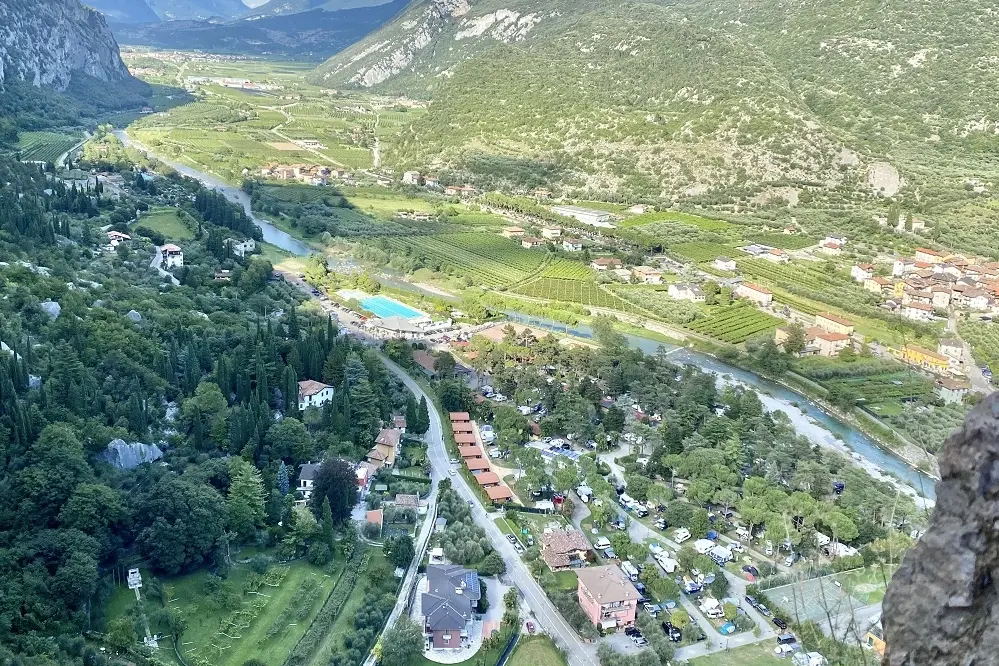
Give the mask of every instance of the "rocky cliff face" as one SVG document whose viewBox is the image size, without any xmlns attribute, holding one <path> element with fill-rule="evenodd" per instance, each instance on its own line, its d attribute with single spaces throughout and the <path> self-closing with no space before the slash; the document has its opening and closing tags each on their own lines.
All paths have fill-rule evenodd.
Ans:
<svg viewBox="0 0 999 666">
<path fill-rule="evenodd" d="M 116 82 L 128 79 L 130 75 L 119 54 L 117 43 L 101 14 L 80 4 L 77 0 L 47 0 L 40 2 L 29 0 L 6 0 L 0 3 L 0 85 L 14 80 L 23 81 L 35 86 L 44 86 L 63 91 L 68 87 L 74 73 L 80 72 L 103 81 Z"/>
<path fill-rule="evenodd" d="M 367 40 L 337 56 L 318 70 L 315 76 L 316 80 L 343 82 L 369 88 L 377 85 L 410 68 L 423 53 L 434 46 L 438 38 L 452 20 L 465 16 L 470 10 L 469 0 L 428 0 L 412 7 L 376 36 L 374 42 Z"/>
<path fill-rule="evenodd" d="M 999 591 L 996 586 L 999 573 L 999 394 L 993 394 L 973 410 L 962 429 L 948 440 L 940 458 L 941 481 L 937 487 L 937 503 L 927 532 L 916 546 L 908 552 L 893 579 L 884 602 L 883 620 L 888 648 L 885 666 L 916 666 L 926 664 L 997 664 L 996 646 L 999 635 Z"/>
</svg>

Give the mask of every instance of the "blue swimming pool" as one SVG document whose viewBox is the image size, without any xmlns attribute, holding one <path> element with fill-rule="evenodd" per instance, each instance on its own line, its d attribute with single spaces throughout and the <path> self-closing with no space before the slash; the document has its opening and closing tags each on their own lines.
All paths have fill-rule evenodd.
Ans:
<svg viewBox="0 0 999 666">
<path fill-rule="evenodd" d="M 379 295 L 365 298 L 360 301 L 361 306 L 366 310 L 371 312 L 380 318 L 395 317 L 401 317 L 407 319 L 413 319 L 427 316 L 423 313 L 391 298 Z"/>
</svg>

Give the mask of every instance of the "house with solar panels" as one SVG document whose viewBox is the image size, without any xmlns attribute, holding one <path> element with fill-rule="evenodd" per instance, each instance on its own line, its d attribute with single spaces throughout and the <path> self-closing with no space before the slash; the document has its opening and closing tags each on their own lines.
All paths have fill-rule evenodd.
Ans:
<svg viewBox="0 0 999 666">
<path fill-rule="evenodd" d="M 469 640 L 469 632 L 481 594 L 481 590 L 477 572 L 468 570 L 458 565 L 429 565 L 427 569 L 426 588 L 421 597 L 421 609 L 424 620 L 424 631 L 433 649 L 459 649 Z"/>
</svg>

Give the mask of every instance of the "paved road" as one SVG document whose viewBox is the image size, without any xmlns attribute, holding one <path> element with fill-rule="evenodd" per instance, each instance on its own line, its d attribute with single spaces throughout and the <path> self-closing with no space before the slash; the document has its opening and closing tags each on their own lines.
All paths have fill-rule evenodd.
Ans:
<svg viewBox="0 0 999 666">
<path fill-rule="evenodd" d="M 430 409 L 430 429 L 427 435 L 429 457 L 432 469 L 432 478 L 436 481 L 448 477 L 456 491 L 470 503 L 474 521 L 483 528 L 495 548 L 507 564 L 507 576 L 516 587 L 534 614 L 535 620 L 567 653 L 570 666 L 599 666 L 594 644 L 584 643 L 572 628 L 568 625 L 531 575 L 526 565 L 493 522 L 493 517 L 486 512 L 462 475 L 446 476 L 450 465 L 443 437 L 443 428 L 440 415 L 436 409 Z M 433 405 L 431 398 L 404 370 L 389 360 L 384 358 L 386 366 L 403 381 L 409 390 L 419 396 L 426 396 L 429 405 Z"/>
<path fill-rule="evenodd" d="M 952 309 L 947 322 L 947 332 L 956 339 L 962 342 L 964 349 L 964 357 L 965 363 L 963 368 L 966 372 L 974 390 L 987 395 L 991 393 L 994 389 L 991 383 L 984 375 L 972 356 L 972 350 L 970 345 L 960 337 L 957 318 L 960 314 Z"/>
<path fill-rule="evenodd" d="M 429 508 L 415 542 L 415 553 L 413 561 L 408 569 L 399 593 L 399 597 L 385 625 L 385 631 L 394 625 L 405 609 L 409 599 L 411 591 L 417 580 L 418 566 L 423 557 L 429 542 L 436 516 L 436 505 L 439 486 L 439 481 L 442 477 L 442 471 L 434 466 L 431 474 L 432 488 L 428 503 Z M 430 429 L 426 435 L 427 442 L 442 441 L 441 421 L 434 411 L 431 417 Z M 403 371 L 386 357 L 382 355 L 382 359 L 392 372 L 403 378 L 404 382 L 408 378 Z M 417 384 L 410 379 L 405 385 L 419 398 L 423 393 Z M 370 654 L 364 663 L 369 666 L 375 662 L 374 654 Z"/>
</svg>

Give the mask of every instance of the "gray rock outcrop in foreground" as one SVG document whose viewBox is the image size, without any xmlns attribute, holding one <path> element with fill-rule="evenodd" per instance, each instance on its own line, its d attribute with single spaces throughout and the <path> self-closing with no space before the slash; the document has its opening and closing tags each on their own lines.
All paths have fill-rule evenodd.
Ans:
<svg viewBox="0 0 999 666">
<path fill-rule="evenodd" d="M 984 401 L 972 411 L 962 429 L 948 439 L 940 457 L 941 482 L 937 486 L 937 503 L 926 534 L 905 556 L 889 587 L 884 603 L 883 620 L 888 648 L 885 663 L 891 666 L 934 666 L 999 664 L 999 492 L 999 392 Z"/>
</svg>

